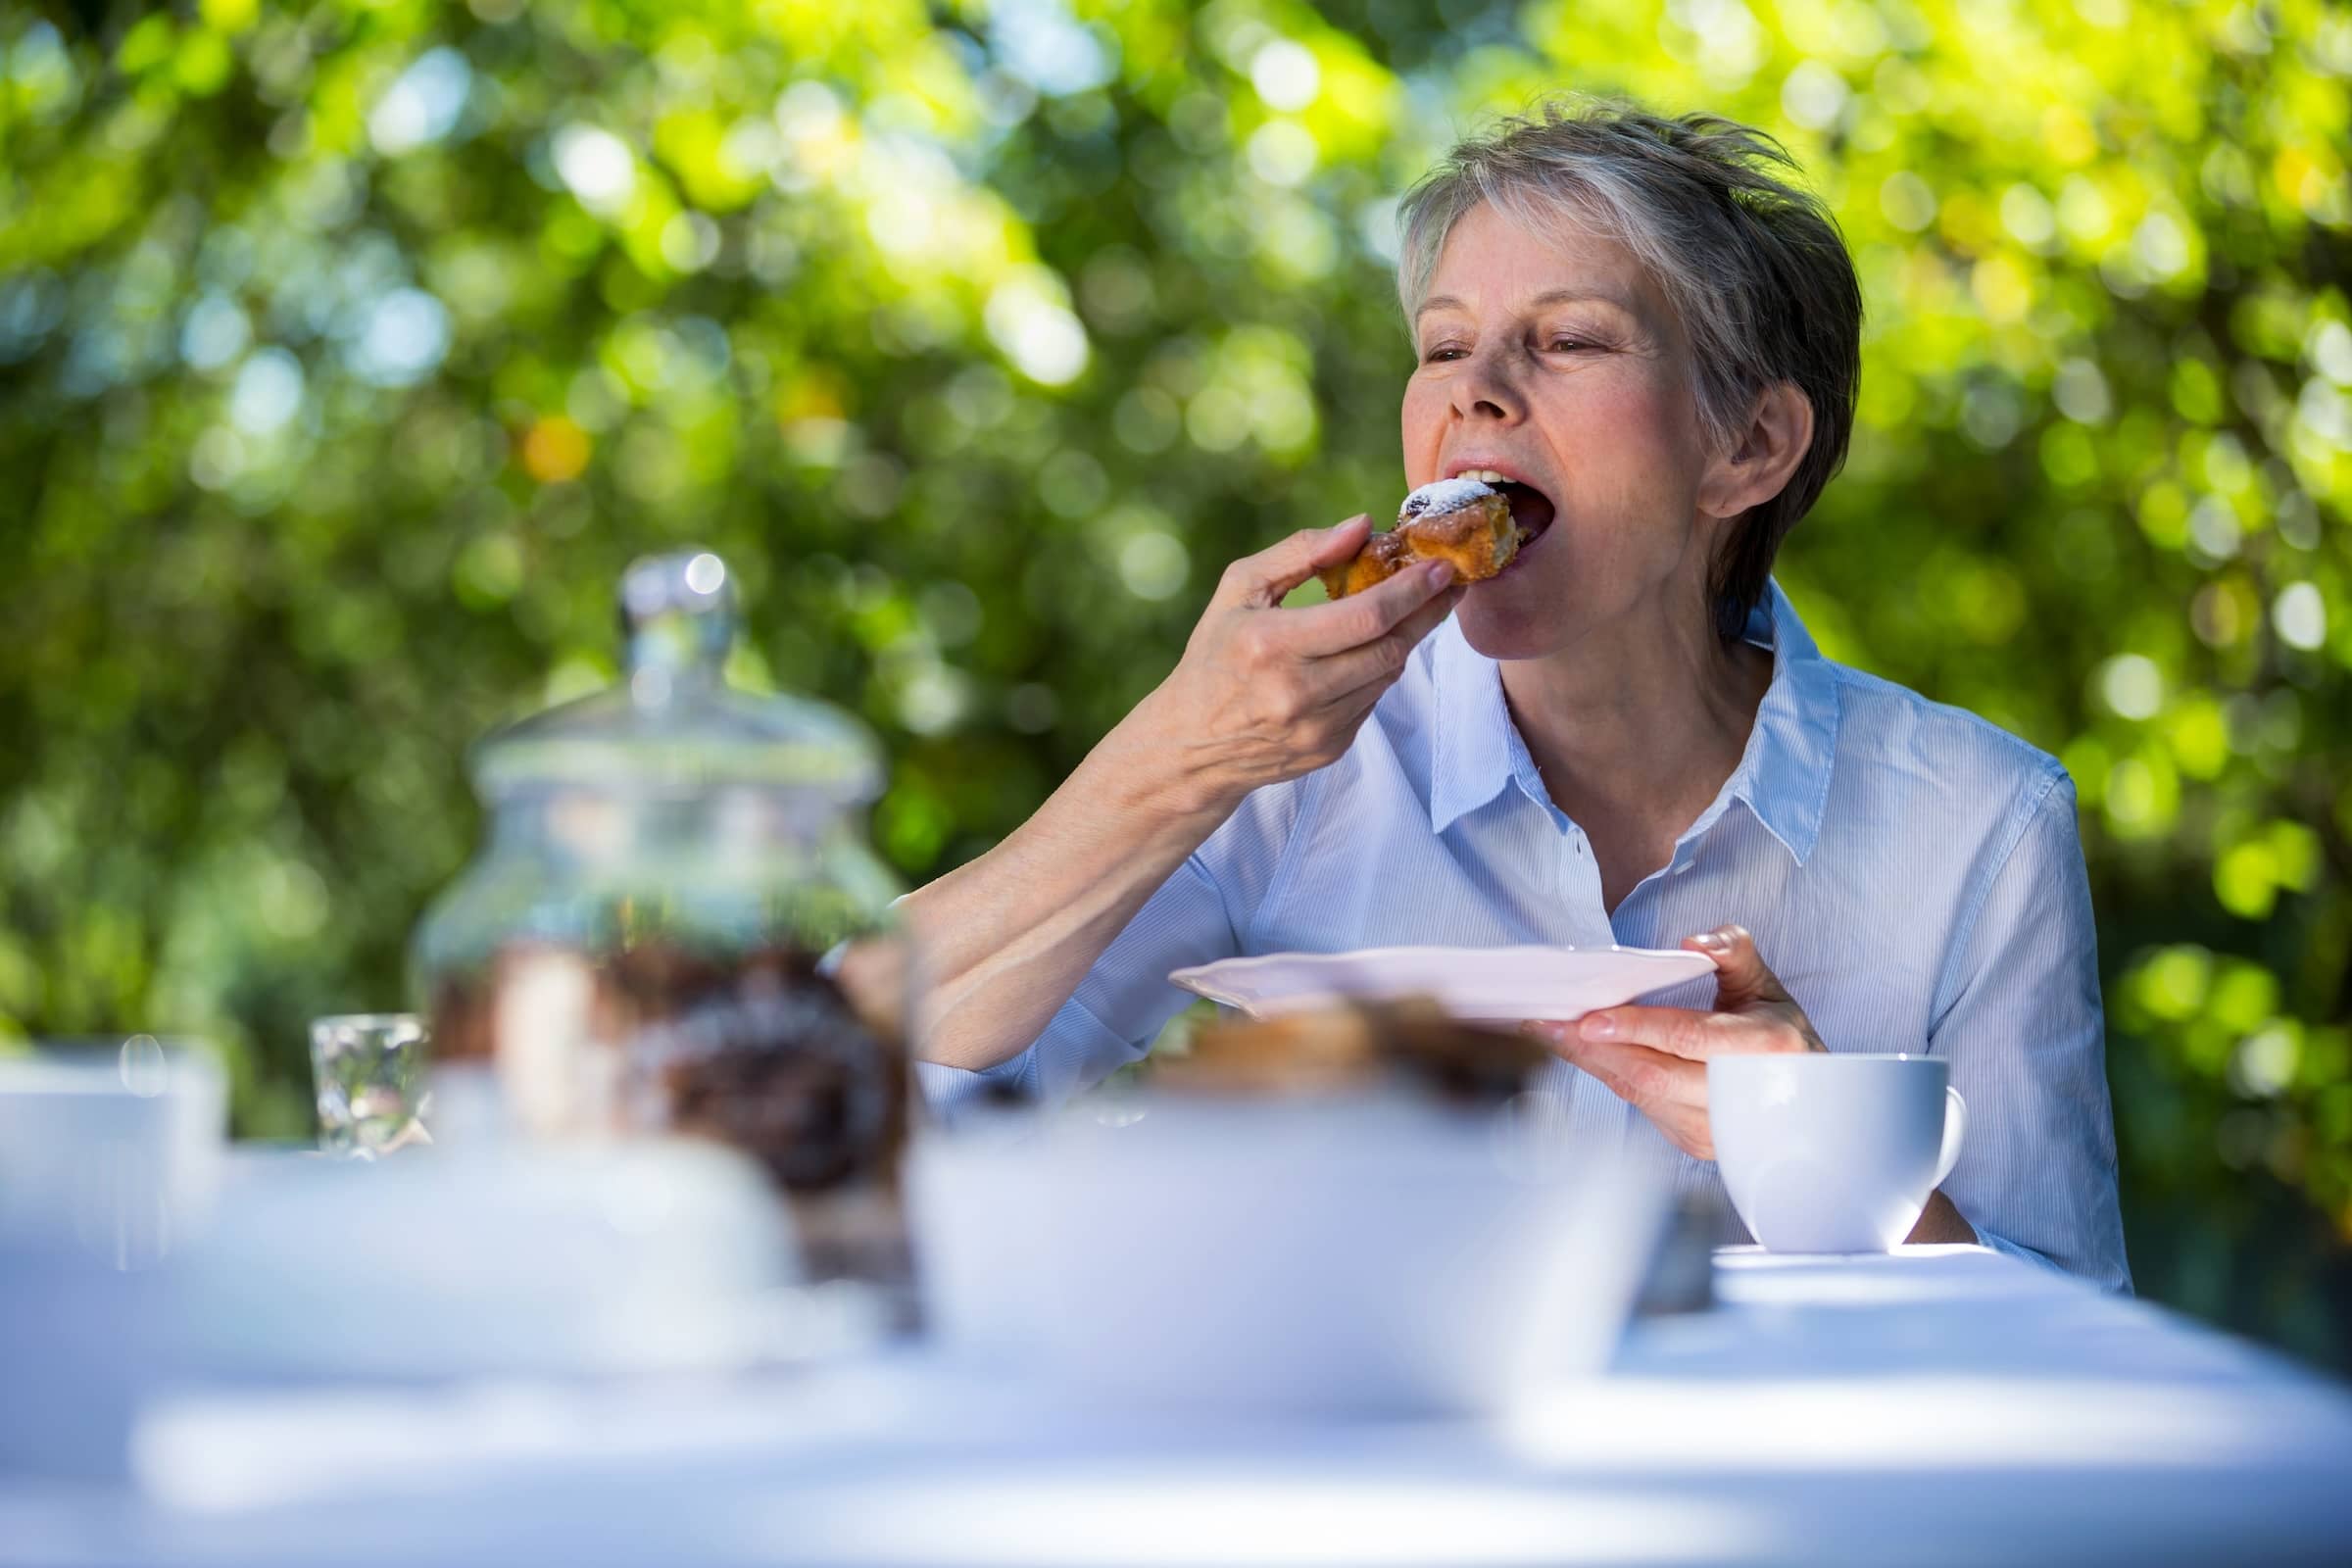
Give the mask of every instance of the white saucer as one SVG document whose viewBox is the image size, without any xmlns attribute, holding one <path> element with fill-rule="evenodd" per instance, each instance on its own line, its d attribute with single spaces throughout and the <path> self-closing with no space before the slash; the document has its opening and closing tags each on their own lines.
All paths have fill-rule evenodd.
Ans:
<svg viewBox="0 0 2352 1568">
<path fill-rule="evenodd" d="M 1227 959 L 1172 972 L 1170 982 L 1256 1018 L 1347 1001 L 1395 1001 L 1413 996 L 1432 997 L 1455 1017 L 1469 1021 L 1569 1020 L 1711 972 L 1715 960 L 1692 951 L 1532 946 L 1509 948 L 1395 947 L 1337 954 L 1278 954 Z"/>
</svg>

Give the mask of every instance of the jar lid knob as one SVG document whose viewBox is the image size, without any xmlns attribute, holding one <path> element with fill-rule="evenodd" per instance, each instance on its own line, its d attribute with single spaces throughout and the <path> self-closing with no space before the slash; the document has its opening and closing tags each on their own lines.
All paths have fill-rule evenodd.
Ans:
<svg viewBox="0 0 2352 1568">
<path fill-rule="evenodd" d="M 737 605 L 733 575 L 719 556 L 707 550 L 689 550 L 639 559 L 628 566 L 620 581 L 619 599 L 630 689 L 640 707 L 663 707 L 680 683 L 714 684 L 720 681 L 734 636 Z"/>
</svg>

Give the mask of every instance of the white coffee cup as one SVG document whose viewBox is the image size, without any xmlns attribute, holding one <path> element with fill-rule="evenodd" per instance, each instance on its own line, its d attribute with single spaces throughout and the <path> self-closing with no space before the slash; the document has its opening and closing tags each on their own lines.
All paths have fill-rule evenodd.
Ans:
<svg viewBox="0 0 2352 1568">
<path fill-rule="evenodd" d="M 1809 1053 L 1725 1055 L 1708 1062 L 1708 1105 L 1717 1161 L 1732 1202 L 1754 1239 L 1769 1250 L 1798 1252 L 1886 1252 L 1905 1241 L 1933 1192 L 1950 1173 L 1963 1144 L 1967 1108 L 1942 1059 L 1921 1055 Z"/>
</svg>

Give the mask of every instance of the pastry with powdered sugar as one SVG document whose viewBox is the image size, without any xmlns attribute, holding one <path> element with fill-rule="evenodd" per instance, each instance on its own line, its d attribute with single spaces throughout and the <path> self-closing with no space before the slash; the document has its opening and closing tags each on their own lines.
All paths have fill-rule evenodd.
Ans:
<svg viewBox="0 0 2352 1568">
<path fill-rule="evenodd" d="M 1477 582 L 1493 577 L 1510 563 L 1523 539 L 1504 495 L 1481 480 L 1458 476 L 1426 484 L 1408 494 L 1400 508 L 1396 526 L 1390 531 L 1374 533 L 1353 560 L 1320 572 L 1328 597 L 1337 599 L 1378 584 L 1413 562 L 1444 560 L 1453 564 L 1456 582 Z"/>
</svg>

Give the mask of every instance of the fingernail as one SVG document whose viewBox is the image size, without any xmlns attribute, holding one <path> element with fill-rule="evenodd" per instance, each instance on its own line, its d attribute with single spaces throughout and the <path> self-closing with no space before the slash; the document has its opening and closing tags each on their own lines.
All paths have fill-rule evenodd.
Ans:
<svg viewBox="0 0 2352 1568">
<path fill-rule="evenodd" d="M 1723 931 L 1711 931 L 1695 936 L 1691 940 L 1694 945 L 1707 952 L 1720 952 L 1728 950 L 1730 943 L 1729 937 Z"/>
<path fill-rule="evenodd" d="M 1613 1038 L 1616 1033 L 1616 1020 L 1606 1013 L 1588 1014 L 1582 1021 L 1581 1032 L 1585 1038 L 1602 1040 Z"/>
<path fill-rule="evenodd" d="M 1450 564 L 1443 561 L 1431 564 L 1426 569 L 1427 578 L 1434 587 L 1444 587 L 1453 579 L 1454 571 Z"/>
</svg>

